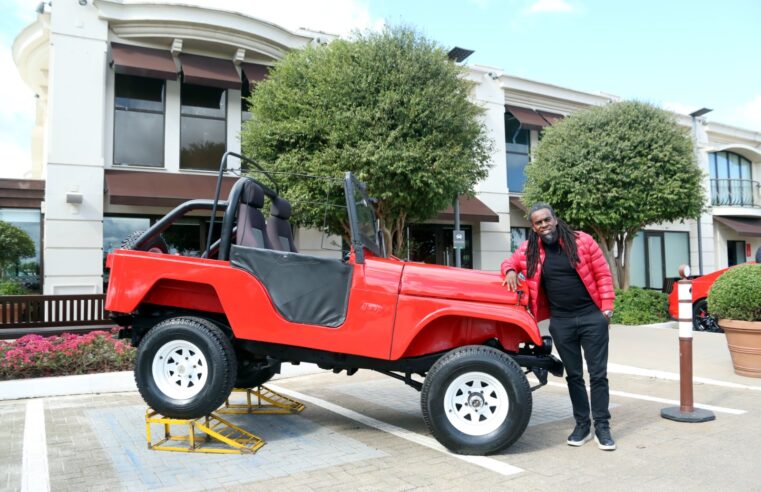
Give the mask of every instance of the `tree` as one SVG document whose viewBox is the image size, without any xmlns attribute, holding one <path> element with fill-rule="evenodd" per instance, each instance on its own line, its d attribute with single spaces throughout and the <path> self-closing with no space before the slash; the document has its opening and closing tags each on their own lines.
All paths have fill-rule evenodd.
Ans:
<svg viewBox="0 0 761 492">
<path fill-rule="evenodd" d="M 0 278 L 4 278 L 6 269 L 10 266 L 16 264 L 21 258 L 35 256 L 35 246 L 33 241 L 29 235 L 21 229 L 7 222 L 0 221 Z"/>
<path fill-rule="evenodd" d="M 594 235 L 600 244 L 611 267 L 616 287 L 629 288 L 630 252 L 635 235 L 646 225 L 698 217 L 706 202 L 701 183 L 704 175 L 695 162 L 692 142 L 687 129 L 679 126 L 671 114 L 646 103 L 629 101 L 591 108 L 574 114 L 546 129 L 532 161 L 526 168 L 527 181 L 524 200 L 528 203 L 545 201 L 553 205 L 561 217 L 571 224 Z"/>
<path fill-rule="evenodd" d="M 358 33 L 353 41 L 337 40 L 326 46 L 309 47 L 286 55 L 252 93 L 249 103 L 252 116 L 242 131 L 242 149 L 269 171 L 289 175 L 279 180 L 285 195 L 294 205 L 294 221 L 299 225 L 314 227 L 326 226 L 330 232 L 346 236 L 348 227 L 340 181 L 345 171 L 351 171 L 367 184 L 369 194 L 378 200 L 375 204 L 376 213 L 381 220 L 386 244 L 398 251 L 403 241 L 405 224 L 426 220 L 448 206 L 458 194 L 470 192 L 475 184 L 486 176 L 491 152 L 491 143 L 479 118 L 483 110 L 467 99 L 473 84 L 463 78 L 463 69 L 448 59 L 444 50 L 409 27 L 395 27 L 380 32 Z M 332 180 L 304 179 L 306 175 L 328 177 Z"/>
</svg>

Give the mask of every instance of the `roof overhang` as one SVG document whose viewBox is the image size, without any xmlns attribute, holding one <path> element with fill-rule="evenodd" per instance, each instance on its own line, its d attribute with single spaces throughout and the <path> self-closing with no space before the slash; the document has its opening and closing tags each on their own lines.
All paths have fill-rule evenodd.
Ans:
<svg viewBox="0 0 761 492">
<path fill-rule="evenodd" d="M 479 222 L 499 222 L 499 215 L 492 210 L 477 198 L 462 195 L 459 197 L 460 211 L 460 219 L 464 221 Z M 436 218 L 441 220 L 454 221 L 454 209 L 450 205 L 446 210 L 439 212 Z"/>
<path fill-rule="evenodd" d="M 108 198 L 110 204 L 119 205 L 173 207 L 188 200 L 197 199 L 213 199 L 216 187 L 217 175 L 140 171 L 105 169 L 105 186 Z M 233 185 L 238 179 L 234 177 L 224 177 L 220 199 L 226 199 Z"/>
<path fill-rule="evenodd" d="M 741 236 L 757 237 L 761 237 L 761 219 L 755 218 L 733 218 L 714 216 L 714 220 L 715 220 L 727 226 L 736 232 Z"/>
</svg>

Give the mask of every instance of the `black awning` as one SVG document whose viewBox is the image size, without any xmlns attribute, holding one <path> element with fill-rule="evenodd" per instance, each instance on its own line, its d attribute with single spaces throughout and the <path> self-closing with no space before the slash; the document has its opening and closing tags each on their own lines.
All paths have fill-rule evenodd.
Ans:
<svg viewBox="0 0 761 492">
<path fill-rule="evenodd" d="M 761 237 L 761 219 L 753 218 L 739 218 L 735 217 L 731 218 L 726 217 L 714 216 L 713 218 L 717 221 L 729 227 L 742 236 Z"/>
</svg>

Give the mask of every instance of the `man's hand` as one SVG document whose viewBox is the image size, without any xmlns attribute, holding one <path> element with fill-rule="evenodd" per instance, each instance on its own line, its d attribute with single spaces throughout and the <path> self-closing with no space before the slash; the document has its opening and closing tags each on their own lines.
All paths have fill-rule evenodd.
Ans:
<svg viewBox="0 0 761 492">
<path fill-rule="evenodd" d="M 506 274 L 504 279 L 502 283 L 503 286 L 507 286 L 508 290 L 512 292 L 517 292 L 517 273 L 513 270 L 509 270 Z"/>
</svg>

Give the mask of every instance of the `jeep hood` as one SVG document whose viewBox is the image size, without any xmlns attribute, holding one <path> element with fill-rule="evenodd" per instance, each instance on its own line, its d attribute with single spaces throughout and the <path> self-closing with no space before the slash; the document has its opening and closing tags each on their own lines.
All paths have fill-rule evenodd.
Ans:
<svg viewBox="0 0 761 492">
<path fill-rule="evenodd" d="M 428 297 L 516 305 L 519 301 L 517 294 L 509 291 L 502 285 L 502 278 L 498 272 L 490 272 L 434 265 L 413 263 L 406 263 L 402 275 L 400 287 L 400 294 L 420 297 Z M 520 304 L 527 305 L 527 294 L 522 296 Z"/>
</svg>

